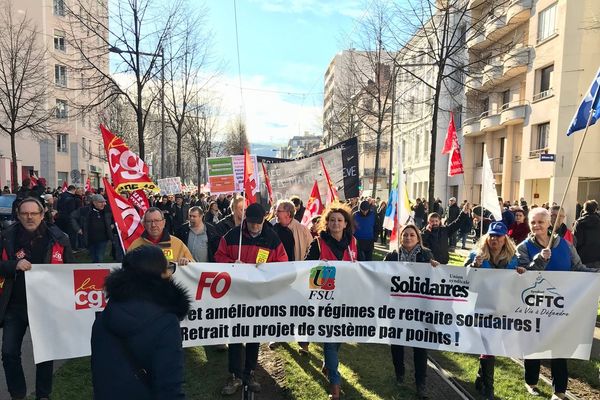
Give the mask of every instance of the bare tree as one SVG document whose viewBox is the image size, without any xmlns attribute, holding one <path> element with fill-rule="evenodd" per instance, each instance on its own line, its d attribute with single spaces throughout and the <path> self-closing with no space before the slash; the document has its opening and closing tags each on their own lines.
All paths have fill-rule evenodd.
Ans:
<svg viewBox="0 0 600 400">
<path fill-rule="evenodd" d="M 166 40 L 165 52 L 168 58 L 173 61 L 166 66 L 166 91 L 165 96 L 168 121 L 174 133 L 176 141 L 176 176 L 182 176 L 182 147 L 183 139 L 190 130 L 186 123 L 188 116 L 197 114 L 199 110 L 193 110 L 191 106 L 198 103 L 203 90 L 211 81 L 215 74 L 203 71 L 212 63 L 211 54 L 213 33 L 205 29 L 206 23 L 206 10 L 194 12 L 188 9 L 184 14 L 181 24 L 175 28 L 177 33 Z"/>
<path fill-rule="evenodd" d="M 81 85 L 77 90 L 87 94 L 77 102 L 80 108 L 88 110 L 105 105 L 117 97 L 125 98 L 125 103 L 133 109 L 136 121 L 138 150 L 140 158 L 145 159 L 145 131 L 153 104 L 158 101 L 159 90 L 148 90 L 152 85 L 156 86 L 163 71 L 162 66 L 171 63 L 163 50 L 167 39 L 175 41 L 181 39 L 174 36 L 181 32 L 175 29 L 181 22 L 184 0 L 177 0 L 166 2 L 155 0 L 134 0 L 110 2 L 110 12 L 108 6 L 109 0 L 73 0 L 66 8 L 67 20 L 65 31 L 69 32 L 69 41 L 82 61 L 70 66 L 82 76 Z M 109 51 L 117 54 L 117 62 L 113 64 L 114 68 L 111 72 L 107 63 L 107 55 Z"/>
<path fill-rule="evenodd" d="M 230 155 L 239 155 L 244 153 L 244 148 L 249 148 L 249 142 L 247 137 L 246 126 L 245 121 L 241 117 L 237 117 L 234 121 L 231 121 L 230 126 L 226 135 L 225 141 L 223 145 L 225 154 Z"/>
<path fill-rule="evenodd" d="M 193 115 L 188 116 L 188 120 L 190 133 L 188 137 L 189 147 L 195 161 L 196 176 L 198 184 L 198 190 L 200 190 L 200 184 L 207 179 L 206 172 L 203 168 L 205 164 L 206 159 L 214 155 L 215 143 L 218 127 L 219 108 L 213 100 L 212 104 L 208 102 L 200 106 L 195 107 L 193 111 Z"/>
<path fill-rule="evenodd" d="M 41 42 L 39 33 L 26 14 L 17 17 L 14 13 L 12 2 L 8 1 L 3 3 L 0 15 L 0 130 L 10 136 L 12 165 L 11 170 L 13 191 L 17 191 L 19 184 L 17 180 L 17 158 L 15 142 L 17 136 L 28 134 L 36 136 L 43 136 L 51 133 L 52 120 L 55 115 L 55 108 L 47 106 L 50 86 L 46 64 L 47 53 Z"/>
<path fill-rule="evenodd" d="M 470 6 L 472 2 L 461 0 L 408 0 L 397 7 L 395 14 L 395 33 L 401 55 L 396 66 L 407 79 L 412 79 L 415 84 L 422 84 L 431 89 L 432 99 L 421 99 L 427 102 L 431 109 L 430 150 L 429 159 L 429 183 L 428 194 L 429 204 L 434 204 L 435 175 L 438 115 L 440 108 L 440 97 L 443 90 L 447 93 L 461 95 L 467 76 L 481 76 L 484 62 L 480 59 L 469 59 L 466 54 L 466 43 L 485 32 L 484 23 L 491 18 L 499 18 L 498 14 L 510 0 L 493 0 L 489 2 L 489 9 L 487 13 L 477 15 Z M 497 41 L 488 50 L 490 56 L 497 57 L 505 53 L 512 43 Z M 429 64 L 435 66 L 432 78 L 419 73 L 418 64 Z M 458 98 L 457 103 L 462 104 L 462 99 Z M 513 37 L 514 42 L 522 39 Z M 419 99 L 412 99 L 413 103 Z"/>
</svg>

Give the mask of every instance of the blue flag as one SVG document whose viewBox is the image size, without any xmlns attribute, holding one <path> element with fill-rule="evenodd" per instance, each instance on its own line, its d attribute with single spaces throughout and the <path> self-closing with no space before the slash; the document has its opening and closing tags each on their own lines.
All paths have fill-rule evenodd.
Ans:
<svg viewBox="0 0 600 400">
<path fill-rule="evenodd" d="M 599 93 L 600 85 L 600 70 L 599 68 L 594 80 L 590 86 L 590 88 L 579 107 L 567 131 L 567 136 L 569 136 L 575 132 L 586 128 L 591 113 L 593 112 L 589 125 L 592 125 L 600 119 L 600 109 L 599 105 L 600 99 Z"/>
</svg>

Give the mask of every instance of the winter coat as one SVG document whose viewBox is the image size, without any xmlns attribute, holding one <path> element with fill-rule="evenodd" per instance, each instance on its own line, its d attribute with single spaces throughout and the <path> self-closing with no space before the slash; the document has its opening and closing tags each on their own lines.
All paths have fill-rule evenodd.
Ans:
<svg viewBox="0 0 600 400">
<path fill-rule="evenodd" d="M 90 212 L 97 212 L 91 208 L 94 206 L 87 206 L 76 209 L 71 215 L 71 225 L 73 232 L 77 232 L 81 229 L 83 233 L 83 242 L 86 246 L 88 245 Z M 112 215 L 108 206 L 106 206 L 101 212 L 104 219 L 106 239 L 111 241 L 113 236 L 112 229 L 112 225 L 114 224 Z"/>
<path fill-rule="evenodd" d="M 25 273 L 22 271 L 17 271 L 16 267 L 19 260 L 16 253 L 19 249 L 16 248 L 17 242 L 17 235 L 21 226 L 20 222 L 17 222 L 1 232 L 0 239 L 0 252 L 1 256 L 0 267 L 0 326 L 2 322 L 9 303 L 14 285 L 18 276 Z M 41 229 L 48 238 L 48 242 L 44 257 L 44 263 L 51 264 L 74 263 L 74 260 L 69 239 L 67 235 L 54 225 L 47 225 L 42 221 Z"/>
<path fill-rule="evenodd" d="M 268 262 L 288 262 L 287 254 L 282 243 L 272 228 L 268 227 L 268 223 L 263 223 L 263 227 L 261 232 L 257 237 L 253 237 L 249 234 L 246 223 L 244 220 L 243 227 L 239 226 L 232 229 L 221 239 L 218 249 L 215 255 L 216 262 L 225 263 L 230 263 L 235 262 L 238 258 L 239 247 L 240 229 L 243 229 L 242 233 L 241 260 L 243 263 L 256 264 Z"/>
<path fill-rule="evenodd" d="M 419 248 L 416 254 L 415 262 L 422 263 L 429 263 L 432 259 L 436 260 L 435 259 L 432 252 L 427 248 L 417 245 Z M 399 254 L 397 250 L 392 250 L 394 251 L 390 252 L 385 256 L 384 261 L 400 261 Z"/>
<path fill-rule="evenodd" d="M 193 256 L 185 244 L 178 238 L 169 234 L 165 228 L 159 242 L 155 243 L 151 241 L 146 231 L 131 244 L 127 251 L 130 251 L 144 245 L 156 245 L 162 250 L 167 260 L 177 262 L 181 257 L 186 258 L 191 261 L 194 261 Z"/>
<path fill-rule="evenodd" d="M 496 265 L 492 263 L 490 259 L 484 259 L 480 266 L 481 268 L 502 269 L 516 269 L 518 265 L 518 259 L 516 255 L 513 256 L 506 265 Z M 475 263 L 475 259 L 477 255 L 477 251 L 471 251 L 464 263 L 464 267 L 476 267 Z"/>
<path fill-rule="evenodd" d="M 584 264 L 600 261 L 600 214 L 596 213 L 589 214 L 585 213 L 575 222 L 573 231 L 576 249 Z"/>
<path fill-rule="evenodd" d="M 564 239 L 555 234 L 551 240 L 551 256 L 549 260 L 544 260 L 540 253 L 543 247 L 539 244 L 532 232 L 528 238 L 517 246 L 517 254 L 520 266 L 533 270 L 564 271 L 572 271 L 597 272 L 597 269 L 588 268 L 583 264 L 574 247 Z"/>
<path fill-rule="evenodd" d="M 328 232 L 322 231 L 312 242 L 305 260 L 309 260 L 352 261 L 357 259 L 357 248 L 356 239 L 352 236 L 344 235 L 340 241 L 338 241 L 331 236 Z"/>
<path fill-rule="evenodd" d="M 220 243 L 221 238 L 225 236 L 225 234 L 235 227 L 235 220 L 232 214 L 226 216 L 222 219 L 215 225 L 207 224 L 208 246 L 208 253 L 209 261 L 213 262 L 215 261 L 214 257 L 216 253 Z"/>
<path fill-rule="evenodd" d="M 61 194 L 58 199 L 56 203 L 56 209 L 58 212 L 56 223 L 60 228 L 68 232 L 71 222 L 70 218 L 72 213 L 78 208 L 78 202 L 76 199 L 76 195 L 71 193 L 67 191 Z"/>
<path fill-rule="evenodd" d="M 359 240 L 373 240 L 375 236 L 375 212 L 371 210 L 364 216 L 361 211 L 358 211 L 353 214 L 354 224 L 355 222 L 355 228 L 354 237 Z"/>
<path fill-rule="evenodd" d="M 98 314 L 92 328 L 91 345 L 92 350 L 91 367 L 95 400 L 167 400 L 186 399 L 182 387 L 184 380 L 184 366 L 182 344 L 179 321 L 187 315 L 190 307 L 189 299 L 185 289 L 170 280 L 120 269 L 110 274 L 106 281 L 105 288 L 109 301 L 104 311 Z M 149 386 L 135 375 L 140 368 L 144 368 L 148 373 Z M 128 356 L 123 343 L 132 355 Z"/>
<path fill-rule="evenodd" d="M 457 219 L 450 223 L 444 226 L 442 225 L 432 229 L 424 228 L 422 231 L 422 235 L 423 245 L 433 253 L 434 259 L 442 264 L 447 264 L 449 260 L 449 236 L 453 235 L 461 226 L 465 220 L 469 219 L 469 215 L 461 212 Z"/>
</svg>

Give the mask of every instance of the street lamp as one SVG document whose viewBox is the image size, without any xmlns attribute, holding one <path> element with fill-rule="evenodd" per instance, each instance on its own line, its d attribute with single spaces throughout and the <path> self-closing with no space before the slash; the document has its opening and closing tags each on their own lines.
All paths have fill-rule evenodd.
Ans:
<svg viewBox="0 0 600 400">
<path fill-rule="evenodd" d="M 164 50 L 161 46 L 159 53 L 151 53 L 138 51 L 138 52 L 127 50 L 123 50 L 115 46 L 110 46 L 108 50 L 113 53 L 120 54 L 124 53 L 136 55 L 140 55 L 154 57 L 161 57 L 161 90 L 160 94 L 161 100 L 161 178 L 164 178 L 166 174 L 165 167 L 165 115 L 164 117 L 165 109 L 165 82 L 164 59 Z"/>
</svg>

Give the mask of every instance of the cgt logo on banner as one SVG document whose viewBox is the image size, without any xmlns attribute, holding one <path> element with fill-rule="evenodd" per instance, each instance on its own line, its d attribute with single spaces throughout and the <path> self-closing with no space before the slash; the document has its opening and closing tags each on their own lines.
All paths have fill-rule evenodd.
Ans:
<svg viewBox="0 0 600 400">
<path fill-rule="evenodd" d="M 318 266 L 310 269 L 309 288 L 311 291 L 308 298 L 311 300 L 332 300 L 334 299 L 333 295 L 335 287 L 336 268 L 332 266 Z"/>
<path fill-rule="evenodd" d="M 231 276 L 226 272 L 202 272 L 200 275 L 199 281 L 196 293 L 196 300 L 201 300 L 204 288 L 210 288 L 209 292 L 211 296 L 216 299 L 223 297 L 228 291 L 231 286 Z"/>
<path fill-rule="evenodd" d="M 94 308 L 104 308 L 106 305 L 106 301 L 103 290 L 106 277 L 110 274 L 110 269 L 90 269 L 86 270 L 73 270 L 74 283 L 75 305 L 75 309 L 78 310 Z"/>
</svg>

